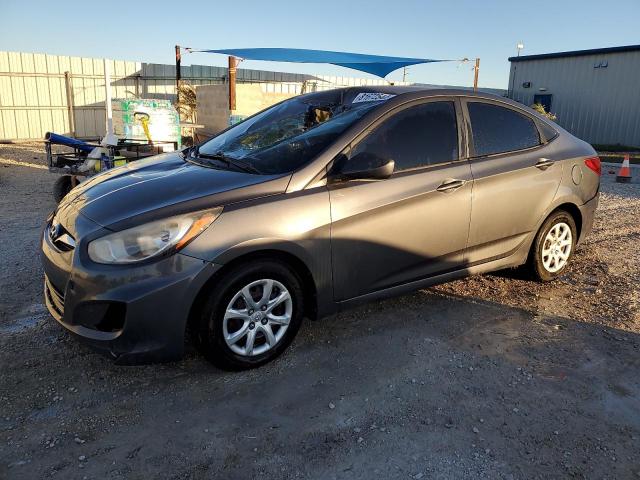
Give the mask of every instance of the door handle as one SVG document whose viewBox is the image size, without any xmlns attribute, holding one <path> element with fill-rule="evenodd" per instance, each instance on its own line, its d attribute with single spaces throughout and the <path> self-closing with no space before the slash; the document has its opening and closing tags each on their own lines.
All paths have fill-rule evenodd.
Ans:
<svg viewBox="0 0 640 480">
<path fill-rule="evenodd" d="M 541 170 L 545 170 L 554 164 L 555 162 L 551 160 L 545 158 L 541 158 L 535 165 L 535 167 L 540 169 Z"/>
<path fill-rule="evenodd" d="M 465 180 L 453 179 L 447 179 L 435 189 L 438 191 L 443 192 L 450 192 L 454 191 L 463 186 L 466 182 Z"/>
</svg>

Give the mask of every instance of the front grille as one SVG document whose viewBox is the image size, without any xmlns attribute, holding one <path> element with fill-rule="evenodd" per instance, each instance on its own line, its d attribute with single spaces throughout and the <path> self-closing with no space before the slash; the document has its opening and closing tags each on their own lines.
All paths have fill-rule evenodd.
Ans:
<svg viewBox="0 0 640 480">
<path fill-rule="evenodd" d="M 56 248 L 62 251 L 70 251 L 74 249 L 76 244 L 75 239 L 56 219 L 54 216 L 47 228 L 47 232 L 50 240 Z"/>
<path fill-rule="evenodd" d="M 55 288 L 51 283 L 45 274 L 45 292 L 47 304 L 50 308 L 51 313 L 58 317 L 58 320 L 62 318 L 64 314 L 64 294 Z"/>
</svg>

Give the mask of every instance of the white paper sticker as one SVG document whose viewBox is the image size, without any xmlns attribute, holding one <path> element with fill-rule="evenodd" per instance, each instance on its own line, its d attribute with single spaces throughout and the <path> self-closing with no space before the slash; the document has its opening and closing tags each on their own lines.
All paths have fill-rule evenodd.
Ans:
<svg viewBox="0 0 640 480">
<path fill-rule="evenodd" d="M 384 101 L 389 99 L 395 96 L 394 94 L 381 93 L 371 92 L 364 92 L 357 95 L 352 102 L 353 103 L 369 102 L 378 101 Z"/>
</svg>

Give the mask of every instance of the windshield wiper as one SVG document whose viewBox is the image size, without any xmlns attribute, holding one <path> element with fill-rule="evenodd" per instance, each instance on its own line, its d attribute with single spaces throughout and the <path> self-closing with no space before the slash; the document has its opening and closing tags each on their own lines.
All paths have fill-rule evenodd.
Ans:
<svg viewBox="0 0 640 480">
<path fill-rule="evenodd" d="M 186 159 L 190 156 L 193 151 L 197 151 L 198 147 L 194 145 L 193 146 L 183 149 L 178 153 L 185 159 Z"/>
<path fill-rule="evenodd" d="M 232 157 L 228 156 L 221 152 L 218 152 L 214 154 L 210 154 L 200 153 L 197 147 L 193 152 L 193 157 L 209 160 L 214 160 L 221 161 L 242 171 L 249 173 L 257 174 L 261 174 L 262 172 L 252 165 L 239 159 Z"/>
</svg>

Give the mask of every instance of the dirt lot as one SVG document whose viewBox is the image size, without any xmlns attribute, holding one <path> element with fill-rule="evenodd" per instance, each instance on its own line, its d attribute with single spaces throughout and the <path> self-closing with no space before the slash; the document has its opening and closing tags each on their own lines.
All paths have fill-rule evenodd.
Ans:
<svg viewBox="0 0 640 480">
<path fill-rule="evenodd" d="M 41 302 L 42 276 L 38 256 L 39 228 L 53 206 L 50 191 L 54 176 L 43 169 L 11 164 L 13 160 L 43 166 L 40 146 L 0 146 L 0 293 L 0 478 L 123 479 L 174 478 L 312 478 L 316 479 L 539 478 L 640 478 L 640 185 L 618 185 L 605 178 L 594 233 L 576 255 L 570 270 L 561 280 L 542 286 L 510 272 L 467 279 L 368 306 L 316 322 L 306 322 L 290 351 L 277 361 L 254 372 L 227 373 L 214 369 L 193 351 L 180 363 L 121 368 L 77 342 L 50 319 Z"/>
</svg>

